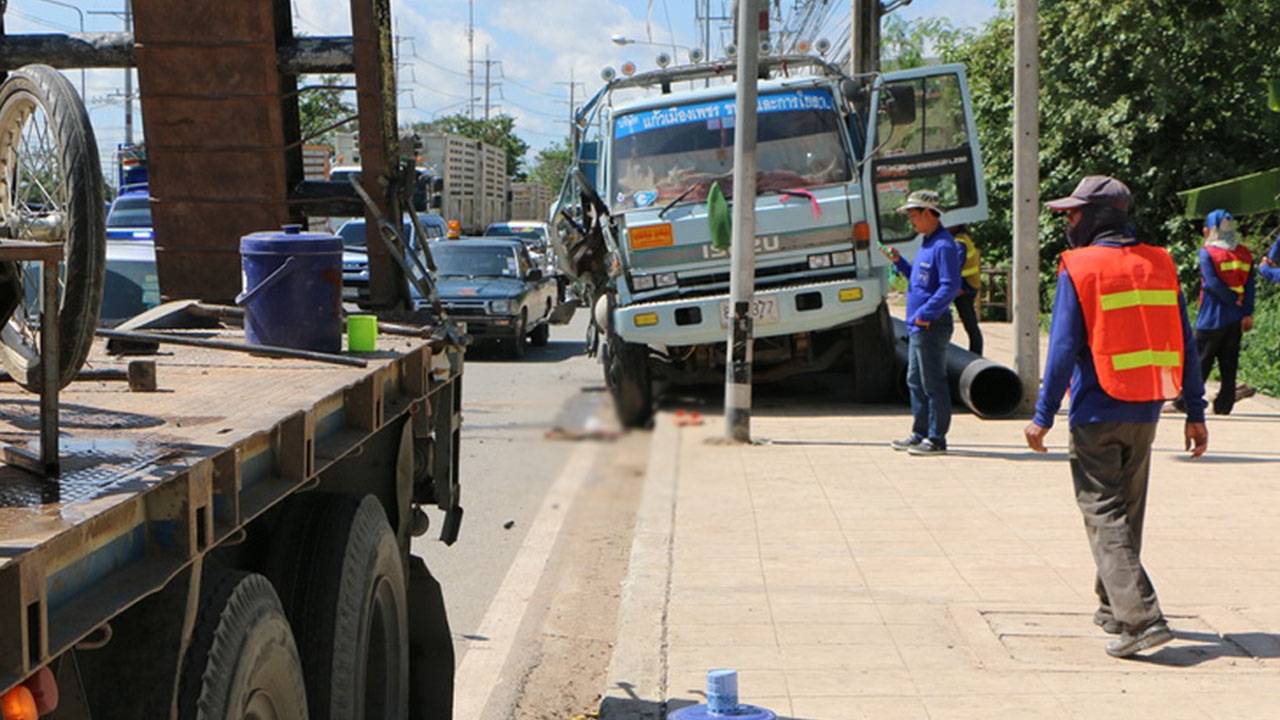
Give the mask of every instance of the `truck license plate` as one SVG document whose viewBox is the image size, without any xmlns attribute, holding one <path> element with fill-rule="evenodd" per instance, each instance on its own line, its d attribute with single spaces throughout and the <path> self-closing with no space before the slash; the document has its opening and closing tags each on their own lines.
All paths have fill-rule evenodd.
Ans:
<svg viewBox="0 0 1280 720">
<path fill-rule="evenodd" d="M 779 322 L 780 318 L 778 302 L 776 295 L 755 295 L 752 302 L 751 314 L 754 324 L 770 324 Z M 722 301 L 720 306 L 721 314 L 721 327 L 728 328 L 730 320 L 730 301 Z"/>
</svg>

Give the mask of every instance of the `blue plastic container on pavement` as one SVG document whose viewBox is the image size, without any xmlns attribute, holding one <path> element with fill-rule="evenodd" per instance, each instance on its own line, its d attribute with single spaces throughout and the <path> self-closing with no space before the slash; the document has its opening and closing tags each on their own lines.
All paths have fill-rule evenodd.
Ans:
<svg viewBox="0 0 1280 720">
<path fill-rule="evenodd" d="M 725 668 L 716 668 L 708 671 L 706 675 L 707 703 L 679 709 L 668 714 L 667 720 L 776 720 L 777 716 L 771 710 L 739 702 L 737 670 Z"/>
<path fill-rule="evenodd" d="M 281 232 L 257 232 L 242 237 L 240 243 L 245 290 L 235 300 L 245 311 L 244 325 L 248 343 L 332 353 L 340 352 L 342 345 L 342 239 L 328 234 L 303 232 L 301 225 L 285 225 Z"/>
</svg>

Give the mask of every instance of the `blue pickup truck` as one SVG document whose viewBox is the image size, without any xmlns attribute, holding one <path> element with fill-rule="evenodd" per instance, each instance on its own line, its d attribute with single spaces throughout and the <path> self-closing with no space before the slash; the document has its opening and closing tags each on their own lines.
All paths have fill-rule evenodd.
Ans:
<svg viewBox="0 0 1280 720">
<path fill-rule="evenodd" d="M 524 243 L 518 238 L 492 238 L 437 239 L 429 244 L 436 267 L 436 286 L 445 310 L 455 319 L 466 323 L 468 333 L 477 341 L 496 341 L 505 347 L 508 357 L 519 359 L 524 356 L 526 338 L 535 346 L 545 345 L 549 339 L 551 315 L 558 303 L 556 280 L 545 275 L 545 270 L 536 264 Z M 415 296 L 415 309 L 430 310 L 428 302 Z"/>
</svg>

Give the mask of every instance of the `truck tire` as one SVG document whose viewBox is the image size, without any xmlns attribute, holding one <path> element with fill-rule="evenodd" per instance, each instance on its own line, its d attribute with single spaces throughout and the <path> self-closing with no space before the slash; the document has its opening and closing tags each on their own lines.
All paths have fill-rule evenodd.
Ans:
<svg viewBox="0 0 1280 720">
<path fill-rule="evenodd" d="M 105 280 L 105 216 L 103 180 L 95 135 L 82 101 L 71 84 L 59 71 L 44 65 L 28 65 L 10 73 L 0 86 L 0 222 L 7 227 L 7 236 L 16 240 L 64 243 L 64 261 L 60 263 L 59 367 L 55 375 L 60 388 L 74 379 L 89 353 L 97 325 Z M 40 364 L 40 264 L 36 262 L 12 263 L 4 274 L 15 279 L 18 295 L 13 313 L 0 318 L 0 355 L 9 374 L 27 390 L 39 392 L 45 380 Z"/>
<path fill-rule="evenodd" d="M 628 428 L 646 427 L 651 421 L 653 412 L 653 395 L 650 374 L 648 368 L 648 345 L 626 342 L 610 331 L 603 352 L 603 360 L 607 385 L 613 398 L 616 414 L 621 424 Z"/>
<path fill-rule="evenodd" d="M 267 560 L 267 575 L 275 585 L 291 623 L 305 672 L 308 703 L 312 720 L 398 720 L 408 716 L 409 678 L 409 625 L 404 562 L 382 506 L 374 496 L 315 494 L 292 499 L 272 536 L 272 550 Z"/>
<path fill-rule="evenodd" d="M 261 575 L 208 567 L 203 575 L 201 604 L 184 661 L 178 691 L 178 720 L 307 720 L 307 697 L 302 668 L 290 626 L 271 583 Z"/>
<path fill-rule="evenodd" d="M 530 344 L 536 347 L 543 347 L 548 344 L 550 337 L 550 328 L 549 321 L 545 321 L 536 327 L 529 335 Z"/>
<path fill-rule="evenodd" d="M 507 354 L 510 359 L 517 360 L 523 359 L 525 355 L 525 349 L 527 321 L 527 315 L 523 310 L 521 315 L 516 321 L 516 325 L 513 338 L 509 342 L 507 349 Z"/>
<path fill-rule="evenodd" d="M 852 354 L 852 393 L 854 402 L 861 404 L 883 402 L 892 399 L 897 380 L 896 357 L 893 348 L 892 324 L 886 302 L 882 302 L 874 314 L 855 323 L 851 328 Z"/>
</svg>

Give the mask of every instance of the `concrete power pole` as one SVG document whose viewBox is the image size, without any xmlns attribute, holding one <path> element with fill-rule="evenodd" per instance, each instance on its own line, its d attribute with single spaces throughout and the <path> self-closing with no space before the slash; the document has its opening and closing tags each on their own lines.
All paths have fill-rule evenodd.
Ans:
<svg viewBox="0 0 1280 720">
<path fill-rule="evenodd" d="M 1040 209 L 1038 149 L 1039 144 L 1038 107 L 1038 0 L 1018 0 L 1015 7 L 1014 70 L 1014 120 L 1013 295 L 1013 321 L 1015 336 L 1015 369 L 1021 379 L 1023 391 L 1022 411 L 1033 411 L 1039 388 L 1039 267 L 1038 222 Z"/>
<path fill-rule="evenodd" d="M 727 439 L 739 442 L 750 442 L 750 419 L 752 400 L 753 323 L 755 210 L 756 186 L 757 83 L 760 25 L 766 20 L 760 17 L 759 0 L 739 0 L 737 36 L 738 53 L 735 119 L 730 285 L 729 332 L 727 340 L 725 409 Z"/>
<path fill-rule="evenodd" d="M 851 54 L 850 58 L 852 75 L 872 73 L 879 71 L 880 0 L 852 0 Z"/>
</svg>

